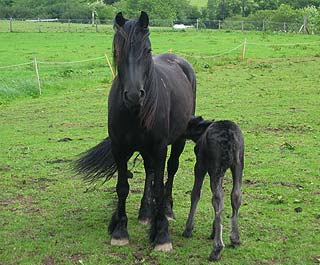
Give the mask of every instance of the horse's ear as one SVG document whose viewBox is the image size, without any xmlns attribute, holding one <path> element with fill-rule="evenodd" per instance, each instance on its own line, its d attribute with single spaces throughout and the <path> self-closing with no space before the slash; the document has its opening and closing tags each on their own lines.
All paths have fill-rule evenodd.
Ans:
<svg viewBox="0 0 320 265">
<path fill-rule="evenodd" d="M 119 26 L 121 27 L 126 23 L 127 19 L 124 18 L 122 14 L 122 12 L 120 12 L 116 15 L 115 19 L 115 23 Z"/>
<path fill-rule="evenodd" d="M 146 12 L 142 11 L 141 10 L 141 14 L 139 18 L 139 23 L 142 28 L 147 28 L 149 24 L 149 18 Z"/>
</svg>

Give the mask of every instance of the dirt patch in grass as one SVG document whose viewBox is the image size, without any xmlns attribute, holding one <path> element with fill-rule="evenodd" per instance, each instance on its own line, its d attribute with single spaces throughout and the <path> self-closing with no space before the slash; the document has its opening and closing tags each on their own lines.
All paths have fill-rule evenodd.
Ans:
<svg viewBox="0 0 320 265">
<path fill-rule="evenodd" d="M 42 260 L 42 264 L 45 265 L 52 265 L 56 264 L 54 258 L 50 256 L 47 256 Z"/>
</svg>

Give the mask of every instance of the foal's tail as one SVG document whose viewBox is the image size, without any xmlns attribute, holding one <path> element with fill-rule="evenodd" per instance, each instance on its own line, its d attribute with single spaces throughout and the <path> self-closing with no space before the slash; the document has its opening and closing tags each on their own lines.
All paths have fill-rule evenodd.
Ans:
<svg viewBox="0 0 320 265">
<path fill-rule="evenodd" d="M 114 174 L 117 170 L 116 164 L 113 156 L 111 150 L 111 139 L 108 137 L 100 143 L 94 147 L 90 149 L 85 153 L 79 159 L 75 161 L 74 168 L 79 174 L 83 175 L 83 179 L 87 182 L 92 183 L 101 178 L 105 178 L 105 181 L 109 180 Z"/>
</svg>

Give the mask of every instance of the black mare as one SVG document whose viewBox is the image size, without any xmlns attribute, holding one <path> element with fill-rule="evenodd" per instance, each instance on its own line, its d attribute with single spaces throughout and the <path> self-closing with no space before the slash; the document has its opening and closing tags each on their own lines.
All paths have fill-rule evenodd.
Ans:
<svg viewBox="0 0 320 265">
<path fill-rule="evenodd" d="M 137 20 L 127 20 L 119 12 L 115 18 L 115 34 L 113 43 L 114 61 L 118 73 L 113 83 L 109 94 L 108 105 L 108 125 L 109 137 L 92 149 L 83 157 L 79 160 L 77 166 L 79 171 L 87 174 L 87 179 L 94 179 L 103 176 L 110 177 L 117 169 L 118 175 L 116 189 L 118 197 L 117 208 L 112 217 L 109 227 L 109 231 L 112 237 L 111 244 L 118 245 L 128 244 L 129 240 L 127 229 L 126 201 L 129 191 L 127 163 L 135 151 L 139 151 L 143 159 L 146 177 L 144 190 L 139 215 L 139 221 L 146 222 L 151 220 L 150 239 L 156 250 L 167 251 L 172 249 L 171 239 L 168 230 L 168 223 L 166 214 L 172 217 L 172 189 L 173 179 L 179 164 L 179 157 L 183 150 L 186 141 L 184 134 L 189 121 L 195 110 L 196 80 L 195 74 L 190 64 L 183 59 L 173 54 L 164 54 L 153 57 L 151 51 L 151 44 L 149 38 L 149 17 L 144 11 Z M 164 172 L 168 145 L 172 145 L 169 159 L 167 164 L 168 178 L 166 185 L 164 185 Z"/>
</svg>

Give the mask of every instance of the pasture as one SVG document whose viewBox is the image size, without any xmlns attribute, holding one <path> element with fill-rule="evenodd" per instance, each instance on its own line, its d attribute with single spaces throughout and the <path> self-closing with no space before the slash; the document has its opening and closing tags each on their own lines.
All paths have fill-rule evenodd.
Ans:
<svg viewBox="0 0 320 265">
<path fill-rule="evenodd" d="M 180 165 L 173 188 L 175 221 L 170 222 L 170 231 L 173 241 L 173 251 L 166 253 L 153 252 L 148 241 L 148 227 L 140 225 L 137 220 L 144 181 L 144 172 L 139 158 L 133 170 L 134 178 L 129 180 L 130 192 L 127 202 L 128 222 L 130 245 L 123 247 L 110 246 L 110 237 L 107 233 L 107 226 L 115 206 L 115 178 L 91 192 L 86 192 L 86 186 L 72 171 L 69 165 L 80 153 L 97 144 L 107 135 L 107 98 L 112 76 L 104 59 L 76 64 L 63 64 L 59 65 L 39 64 L 39 68 L 42 85 L 42 96 L 37 96 L 37 85 L 32 64 L 15 68 L 0 69 L 0 183 L 1 187 L 0 204 L 0 264 L 207 264 L 207 259 L 212 249 L 212 241 L 208 239 L 211 232 L 213 213 L 208 179 L 204 181 L 203 191 L 196 216 L 193 237 L 187 240 L 181 236 L 188 215 L 193 178 L 194 155 L 191 140 L 187 145 L 180 159 Z M 320 172 L 319 168 L 320 96 L 319 81 L 320 63 L 319 36 L 219 31 L 159 31 L 151 29 L 151 40 L 154 54 L 168 52 L 170 48 L 190 61 L 196 69 L 198 83 L 196 113 L 207 119 L 231 119 L 240 125 L 245 137 L 245 168 L 243 182 L 243 203 L 241 207 L 239 220 L 242 244 L 239 248 L 234 249 L 229 246 L 229 229 L 231 176 L 229 171 L 224 180 L 225 200 L 225 209 L 223 213 L 224 239 L 226 246 L 219 264 L 312 264 L 320 261 Z M 65 62 L 100 57 L 107 53 L 111 59 L 112 30 L 104 33 L 0 33 L 0 67 L 32 61 L 35 56 L 39 62 Z M 206 57 L 225 53 L 240 45 L 247 38 L 246 60 L 241 60 L 241 47 L 222 56 Z"/>
</svg>

